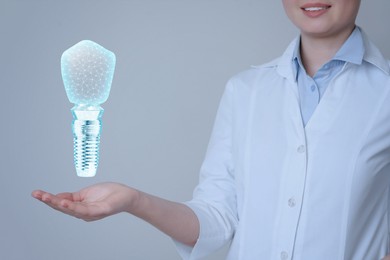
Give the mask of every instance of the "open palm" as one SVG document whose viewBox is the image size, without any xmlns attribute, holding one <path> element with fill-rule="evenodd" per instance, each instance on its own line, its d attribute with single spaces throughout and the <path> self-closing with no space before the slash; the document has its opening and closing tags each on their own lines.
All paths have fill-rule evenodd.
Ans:
<svg viewBox="0 0 390 260">
<path fill-rule="evenodd" d="M 54 195 L 45 191 L 39 190 L 33 191 L 32 196 L 53 208 L 66 214 L 88 221 L 94 221 L 126 210 L 134 200 L 137 193 L 136 191 L 124 185 L 116 183 L 101 183 L 83 189 L 77 192 L 65 192 Z"/>
</svg>

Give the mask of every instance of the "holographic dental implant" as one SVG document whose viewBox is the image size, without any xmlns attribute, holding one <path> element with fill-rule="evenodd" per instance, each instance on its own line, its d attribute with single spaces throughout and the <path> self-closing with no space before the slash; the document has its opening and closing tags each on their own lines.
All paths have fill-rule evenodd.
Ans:
<svg viewBox="0 0 390 260">
<path fill-rule="evenodd" d="M 72 127 L 74 140 L 74 163 L 78 177 L 92 177 L 96 175 L 96 171 L 99 163 L 99 155 L 100 137 L 102 124 L 101 119 L 104 110 L 100 105 L 108 99 L 115 68 L 116 60 L 115 54 L 96 43 L 89 40 L 83 40 L 65 51 L 62 55 L 61 60 L 61 72 L 68 100 L 75 105 L 71 110 L 73 115 Z"/>
</svg>

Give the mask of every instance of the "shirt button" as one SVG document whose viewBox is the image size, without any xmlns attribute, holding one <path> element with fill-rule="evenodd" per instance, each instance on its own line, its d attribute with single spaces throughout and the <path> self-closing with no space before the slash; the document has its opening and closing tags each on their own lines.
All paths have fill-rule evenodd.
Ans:
<svg viewBox="0 0 390 260">
<path fill-rule="evenodd" d="M 288 258 L 288 253 L 284 251 L 282 251 L 280 255 L 281 260 L 287 260 Z"/>
<path fill-rule="evenodd" d="M 294 206 L 295 208 L 296 202 L 294 198 L 290 198 L 288 201 L 288 203 L 289 207 L 293 208 Z"/>
<path fill-rule="evenodd" d="M 311 91 L 314 92 L 316 88 L 313 84 L 311 87 Z"/>
<path fill-rule="evenodd" d="M 300 153 L 304 153 L 306 150 L 304 145 L 300 145 L 299 147 L 298 145 L 297 152 Z"/>
</svg>

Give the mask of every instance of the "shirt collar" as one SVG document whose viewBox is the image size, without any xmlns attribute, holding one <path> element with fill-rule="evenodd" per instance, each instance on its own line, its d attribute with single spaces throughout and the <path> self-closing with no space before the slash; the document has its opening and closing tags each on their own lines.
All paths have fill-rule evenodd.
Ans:
<svg viewBox="0 0 390 260">
<path fill-rule="evenodd" d="M 363 42 L 363 38 L 359 27 L 355 27 L 355 28 L 344 44 L 342 46 L 331 60 L 332 61 L 340 61 L 353 63 L 359 65 L 362 63 L 365 51 L 364 43 Z M 299 37 L 293 51 L 293 61 L 295 66 L 293 66 L 295 78 L 297 78 L 297 75 L 300 68 L 304 69 L 300 53 L 300 37 Z"/>
<path fill-rule="evenodd" d="M 298 36 L 294 41 L 291 42 L 282 56 L 278 59 L 265 65 L 270 66 L 275 65 L 277 68 L 278 73 L 282 76 L 295 82 L 296 76 L 296 66 L 293 66 L 294 62 L 292 62 L 294 57 L 298 57 L 294 54 L 298 53 L 296 51 L 299 45 L 300 40 Z M 361 36 L 364 48 L 363 60 L 375 66 L 386 74 L 390 76 L 390 65 L 388 61 L 384 57 L 381 53 L 379 49 L 372 43 L 364 32 L 361 28 L 357 26 L 354 30 L 358 29 Z"/>
<path fill-rule="evenodd" d="M 359 65 L 362 63 L 365 51 L 364 43 L 363 42 L 363 38 L 359 27 L 355 27 L 355 28 L 352 33 L 333 58 L 332 60 L 341 60 L 347 62 L 353 63 Z"/>
</svg>

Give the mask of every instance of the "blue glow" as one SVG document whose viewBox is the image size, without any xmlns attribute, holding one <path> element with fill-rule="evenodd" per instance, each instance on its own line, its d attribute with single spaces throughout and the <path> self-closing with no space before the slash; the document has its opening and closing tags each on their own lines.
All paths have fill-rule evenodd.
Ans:
<svg viewBox="0 0 390 260">
<path fill-rule="evenodd" d="M 89 40 L 83 40 L 70 48 L 63 53 L 61 59 L 61 72 L 65 88 L 68 98 L 71 103 L 84 105 L 97 106 L 105 102 L 108 98 L 114 73 L 116 60 L 115 54 L 96 43 Z"/>
<path fill-rule="evenodd" d="M 88 40 L 84 40 L 74 45 L 63 53 L 61 59 L 61 71 L 66 93 L 70 102 L 76 105 L 72 108 L 73 120 L 72 127 L 74 139 L 74 163 L 78 177 L 91 177 L 95 176 L 99 162 L 99 152 L 101 128 L 101 117 L 104 110 L 99 106 L 108 99 L 114 74 L 116 59 L 115 54 L 96 43 Z"/>
</svg>

